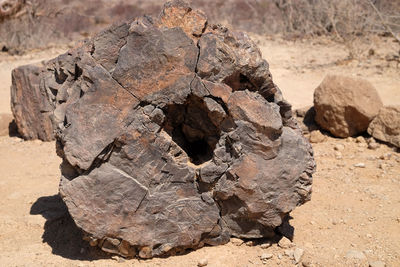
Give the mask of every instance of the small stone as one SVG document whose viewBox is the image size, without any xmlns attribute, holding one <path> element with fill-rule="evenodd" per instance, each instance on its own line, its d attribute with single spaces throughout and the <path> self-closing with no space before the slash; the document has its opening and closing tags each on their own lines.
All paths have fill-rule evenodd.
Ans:
<svg viewBox="0 0 400 267">
<path fill-rule="evenodd" d="M 285 250 L 284 252 L 286 256 L 287 256 L 291 259 L 294 259 L 294 251 L 292 250 Z"/>
<path fill-rule="evenodd" d="M 272 246 L 272 244 L 270 243 L 263 243 L 265 244 L 261 244 L 260 246 L 262 249 L 266 249 Z"/>
<path fill-rule="evenodd" d="M 297 248 L 295 249 L 293 254 L 294 258 L 296 264 L 300 262 L 302 257 L 304 253 L 304 250 L 300 248 Z"/>
<path fill-rule="evenodd" d="M 372 235 L 370 234 L 366 234 L 367 239 L 368 238 L 372 238 Z"/>
<path fill-rule="evenodd" d="M 249 241 L 245 243 L 247 247 L 248 246 L 255 246 L 256 244 L 257 243 L 253 241 Z"/>
<path fill-rule="evenodd" d="M 311 262 L 307 260 L 308 261 L 303 261 L 302 264 L 303 267 L 311 267 L 312 265 L 312 263 Z"/>
<path fill-rule="evenodd" d="M 345 146 L 342 144 L 337 144 L 334 146 L 334 150 L 339 151 L 341 151 L 345 149 Z"/>
<path fill-rule="evenodd" d="M 206 259 L 201 259 L 200 261 L 199 259 L 197 266 L 200 267 L 207 266 L 208 264 L 208 260 Z"/>
<path fill-rule="evenodd" d="M 273 256 L 273 254 L 269 253 L 263 253 L 260 257 L 260 259 L 264 261 L 265 260 L 271 259 Z"/>
<path fill-rule="evenodd" d="M 369 267 L 384 267 L 386 266 L 385 262 L 379 261 L 374 261 L 376 262 L 371 262 L 369 263 Z"/>
<path fill-rule="evenodd" d="M 238 246 L 240 246 L 245 242 L 241 239 L 235 238 L 231 238 L 230 241 L 233 245 Z"/>
<path fill-rule="evenodd" d="M 278 242 L 278 246 L 282 248 L 289 248 L 293 246 L 292 242 L 287 238 L 286 237 L 282 237 L 282 239 Z"/>
<path fill-rule="evenodd" d="M 351 250 L 347 252 L 346 257 L 348 259 L 353 259 L 362 260 L 366 258 L 364 254 L 362 252 L 354 250 Z"/>
<path fill-rule="evenodd" d="M 335 151 L 335 158 L 338 159 L 342 159 L 342 153 L 338 151 Z"/>
<path fill-rule="evenodd" d="M 309 139 L 311 143 L 320 143 L 325 141 L 326 140 L 326 136 L 322 134 L 319 130 L 314 130 L 316 131 L 312 131 L 310 135 Z"/>
<path fill-rule="evenodd" d="M 375 150 L 379 148 L 381 146 L 379 144 L 375 142 L 372 142 L 368 144 L 368 149 Z"/>
<path fill-rule="evenodd" d="M 360 136 L 359 135 L 356 139 L 356 143 L 365 143 L 366 142 L 364 137 Z"/>
<path fill-rule="evenodd" d="M 353 167 L 361 168 L 365 168 L 365 166 L 366 168 L 365 163 L 358 163 L 353 165 L 355 166 Z"/>
</svg>

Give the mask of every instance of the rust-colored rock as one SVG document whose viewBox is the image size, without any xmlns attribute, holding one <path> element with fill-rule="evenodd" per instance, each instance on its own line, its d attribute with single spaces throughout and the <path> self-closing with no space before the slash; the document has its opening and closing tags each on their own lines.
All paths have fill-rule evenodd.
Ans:
<svg viewBox="0 0 400 267">
<path fill-rule="evenodd" d="M 316 114 L 315 117 L 316 122 L 324 129 L 328 131 L 335 136 L 344 138 L 356 135 L 366 131 L 370 122 L 378 113 L 383 104 L 375 88 L 368 81 L 360 79 L 336 75 L 327 75 L 322 82 L 316 89 L 314 93 L 314 106 Z"/>
<path fill-rule="evenodd" d="M 12 71 L 11 102 L 11 107 L 15 120 L 19 134 L 25 139 L 29 140 L 34 139 L 39 139 L 45 141 L 54 140 L 53 125 L 51 119 L 54 108 L 49 103 L 46 92 L 40 89 L 39 83 L 40 83 L 39 74 L 44 70 L 42 64 L 37 64 L 35 65 L 29 65 L 18 67 Z"/>
<path fill-rule="evenodd" d="M 370 124 L 368 128 L 368 133 L 377 139 L 391 144 L 395 146 L 400 148 L 400 106 L 387 106 L 381 108 L 377 116 L 373 120 Z"/>
<path fill-rule="evenodd" d="M 60 193 L 77 225 L 85 231 L 91 244 L 100 246 L 105 251 L 128 256 L 137 255 L 144 258 L 176 253 L 185 249 L 227 243 L 230 237 L 253 238 L 271 237 L 293 209 L 310 199 L 312 178 L 315 167 L 311 146 L 301 133 L 291 113 L 291 108 L 273 82 L 267 64 L 256 45 L 244 33 L 236 33 L 219 26 L 208 26 L 203 13 L 192 9 L 184 1 L 174 1 L 166 4 L 159 18 L 142 17 L 132 22 L 109 28 L 87 42 L 47 63 L 46 70 L 41 76 L 40 90 L 45 91 L 54 110 L 53 122 L 56 128 L 57 152 L 62 157 Z"/>
</svg>

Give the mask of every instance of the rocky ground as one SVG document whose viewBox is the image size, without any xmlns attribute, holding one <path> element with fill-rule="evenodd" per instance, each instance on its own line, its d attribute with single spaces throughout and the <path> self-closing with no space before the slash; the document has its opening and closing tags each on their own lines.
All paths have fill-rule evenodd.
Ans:
<svg viewBox="0 0 400 267">
<path fill-rule="evenodd" d="M 294 266 L 297 260 L 299 266 L 386 266 L 400 266 L 400 203 L 400 154 L 398 150 L 380 143 L 372 149 L 368 148 L 367 138 L 350 139 L 340 139 L 324 136 L 320 142 L 313 144 L 317 165 L 317 171 L 314 176 L 313 195 L 311 201 L 292 212 L 290 223 L 294 228 L 293 244 L 285 240 L 278 243 L 265 240 L 258 243 L 233 239 L 231 243 L 216 247 L 207 247 L 179 256 L 142 261 L 137 259 L 129 260 L 104 254 L 88 246 L 74 226 L 57 194 L 59 179 L 59 159 L 55 153 L 55 144 L 36 141 L 24 142 L 16 137 L 2 136 L 0 140 L 0 215 L 0 266 L 195 266 L 199 265 L 216 266 Z M 392 42 L 390 38 L 374 40 L 365 45 L 359 60 L 348 60 L 345 47 L 323 39 L 300 41 L 288 41 L 277 38 L 264 38 L 256 37 L 265 58 L 269 61 L 275 82 L 279 85 L 287 99 L 297 108 L 312 105 L 313 90 L 322 80 L 325 74 L 332 72 L 368 78 L 377 89 L 385 105 L 400 103 L 400 70 L 390 56 L 398 51 L 398 44 Z M 53 57 L 64 50 L 59 48 L 46 51 L 40 51 L 17 57 L 0 55 L 0 113 L 10 113 L 9 100 L 10 71 L 15 66 Z M 370 49 L 374 49 L 374 55 L 367 56 Z"/>
</svg>

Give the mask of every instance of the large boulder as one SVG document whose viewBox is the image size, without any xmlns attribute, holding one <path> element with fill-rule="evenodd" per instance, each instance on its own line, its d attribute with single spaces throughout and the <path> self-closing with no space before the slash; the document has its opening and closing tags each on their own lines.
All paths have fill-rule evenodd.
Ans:
<svg viewBox="0 0 400 267">
<path fill-rule="evenodd" d="M 356 135 L 366 131 L 370 122 L 378 113 L 383 104 L 375 88 L 367 80 L 336 75 L 327 75 L 319 86 L 315 89 L 314 96 L 315 120 L 322 128 L 328 131 L 334 136 L 343 138 Z"/>
<path fill-rule="evenodd" d="M 37 64 L 27 65 L 16 68 L 12 72 L 11 101 L 11 109 L 14 116 L 18 132 L 24 139 L 28 140 L 39 139 L 45 141 L 49 141 L 54 140 L 54 133 L 53 124 L 51 118 L 54 108 L 48 100 L 46 91 L 42 90 L 39 84 L 40 80 L 39 75 L 44 69 L 43 63 L 39 63 Z"/>
<path fill-rule="evenodd" d="M 193 10 L 183 0 L 166 3 L 159 17 L 155 19 L 147 16 L 105 30 L 87 42 L 48 62 L 41 76 L 40 90 L 45 91 L 54 110 L 52 121 L 56 128 L 57 153 L 62 159 L 60 193 L 78 227 L 82 228 L 91 244 L 100 246 L 104 251 L 145 258 L 178 252 L 183 249 L 227 243 L 231 236 L 246 238 L 272 237 L 294 208 L 310 199 L 312 179 L 315 165 L 311 146 L 301 133 L 291 112 L 291 106 L 284 100 L 278 87 L 273 83 L 267 62 L 262 59 L 260 51 L 246 34 L 233 32 L 221 26 L 209 25 L 203 12 Z"/>
<path fill-rule="evenodd" d="M 400 148 L 400 106 L 385 106 L 387 107 L 382 107 L 379 111 L 378 115 L 373 119 L 368 128 L 368 133 L 377 139 L 394 145 L 395 146 Z"/>
</svg>

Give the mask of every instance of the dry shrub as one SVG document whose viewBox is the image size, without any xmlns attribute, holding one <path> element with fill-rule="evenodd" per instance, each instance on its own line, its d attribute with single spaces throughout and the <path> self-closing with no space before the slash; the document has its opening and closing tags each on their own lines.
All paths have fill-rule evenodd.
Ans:
<svg viewBox="0 0 400 267">
<path fill-rule="evenodd" d="M 274 0 L 275 4 L 284 13 L 285 34 L 295 34 L 299 36 L 320 35 L 333 36 L 337 40 L 344 43 L 348 49 L 350 58 L 358 57 L 363 52 L 357 43 L 361 40 L 363 36 L 373 33 L 386 34 L 392 34 L 396 39 L 400 31 L 400 1 L 382 0 L 284 0 Z"/>
</svg>

